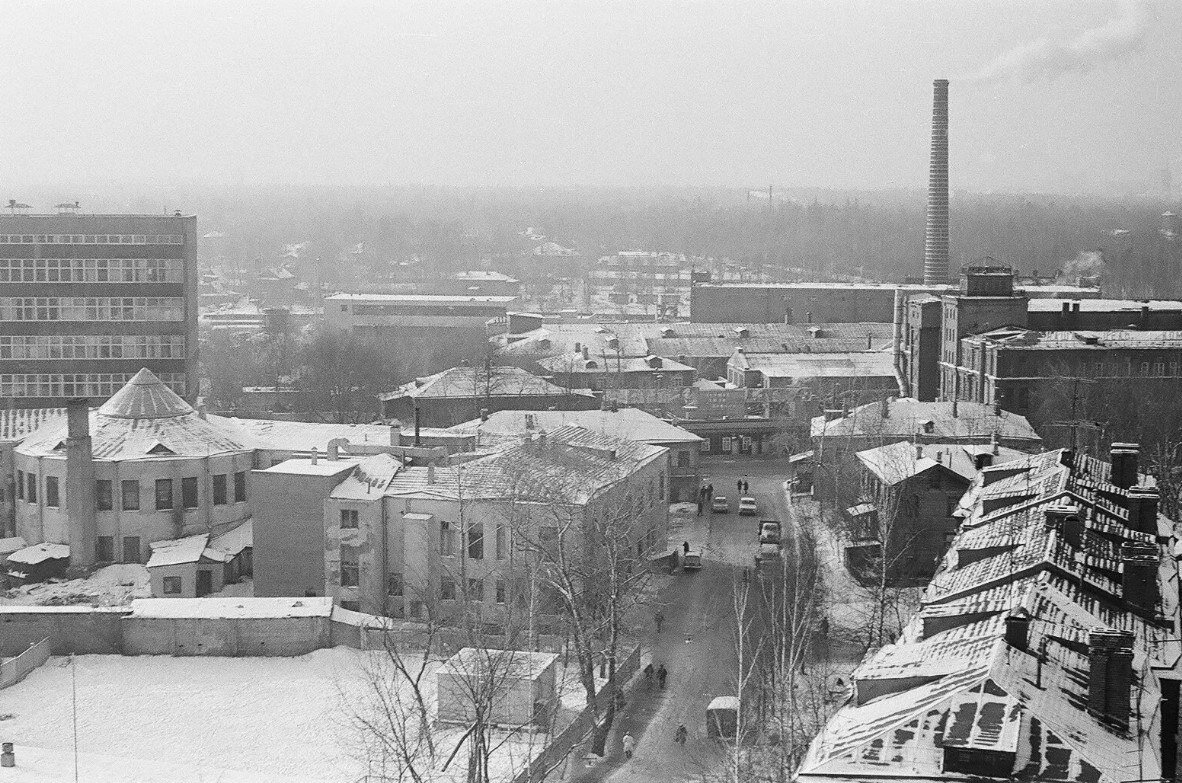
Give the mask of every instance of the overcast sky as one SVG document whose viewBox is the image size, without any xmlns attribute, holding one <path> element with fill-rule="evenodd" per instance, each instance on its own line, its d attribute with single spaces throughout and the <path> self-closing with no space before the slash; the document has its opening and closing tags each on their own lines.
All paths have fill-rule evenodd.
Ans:
<svg viewBox="0 0 1182 783">
<path fill-rule="evenodd" d="M 952 186 L 978 190 L 1124 193 L 1161 191 L 1163 167 L 1173 164 L 1175 189 L 1182 183 L 1182 5 L 1171 0 L 1035 2 L 897 2 L 893 0 L 744 3 L 637 0 L 614 2 L 318 2 L 238 0 L 231 2 L 28 2 L 3 0 L 0 8 L 0 180 L 8 188 L 100 183 L 112 179 L 158 187 L 181 181 L 215 186 L 296 183 L 364 183 L 811 186 L 843 188 L 925 187 L 932 79 L 950 78 Z"/>
</svg>

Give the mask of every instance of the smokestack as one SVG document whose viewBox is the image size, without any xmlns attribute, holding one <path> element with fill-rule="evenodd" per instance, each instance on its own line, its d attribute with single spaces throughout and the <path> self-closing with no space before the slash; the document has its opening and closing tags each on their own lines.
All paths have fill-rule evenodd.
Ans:
<svg viewBox="0 0 1182 783">
<path fill-rule="evenodd" d="M 97 513 L 95 493 L 96 477 L 89 426 L 89 400 L 84 398 L 70 399 L 67 405 L 66 471 L 65 502 L 69 529 L 70 569 L 87 568 L 95 563 L 97 532 Z"/>
<path fill-rule="evenodd" d="M 923 278 L 925 286 L 947 283 L 949 275 L 949 218 L 948 195 L 948 80 L 936 79 L 934 85 L 928 201 L 925 237 L 924 272 Z"/>
</svg>

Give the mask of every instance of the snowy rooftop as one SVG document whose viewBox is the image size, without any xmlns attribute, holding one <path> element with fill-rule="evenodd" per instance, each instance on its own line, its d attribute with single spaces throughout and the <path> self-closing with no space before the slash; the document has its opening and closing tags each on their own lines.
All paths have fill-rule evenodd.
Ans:
<svg viewBox="0 0 1182 783">
<path fill-rule="evenodd" d="M 412 294 L 379 294 L 339 293 L 326 297 L 326 301 L 349 301 L 383 303 L 417 304 L 460 304 L 473 303 L 496 304 L 508 304 L 516 301 L 516 297 L 510 296 L 494 296 L 486 295 L 478 296 L 456 295 Z"/>
<path fill-rule="evenodd" d="M 301 617 L 327 617 L 331 615 L 333 600 L 329 597 L 280 598 L 222 598 L 204 597 L 195 599 L 167 598 L 137 599 L 132 602 L 132 617 L 172 619 L 203 618 L 240 619 Z"/>
<path fill-rule="evenodd" d="M 432 375 L 421 377 L 379 397 L 383 401 L 405 398 L 439 398 L 460 399 L 515 396 L 557 396 L 577 394 L 590 397 L 590 392 L 580 392 L 559 387 L 542 378 L 519 368 L 506 366 L 496 366 L 487 371 L 482 368 L 467 366 L 457 366 Z"/>
<path fill-rule="evenodd" d="M 367 458 L 359 462 L 353 472 L 342 481 L 331 493 L 333 499 L 376 499 L 384 493 L 397 473 L 402 469 L 402 462 L 387 454 L 379 454 Z"/>
<path fill-rule="evenodd" d="M 702 438 L 686 430 L 639 409 L 624 408 L 617 411 L 598 410 L 576 411 L 532 411 L 506 410 L 492 413 L 484 420 L 476 419 L 451 427 L 454 432 L 476 434 L 481 445 L 494 444 L 503 436 L 518 436 L 532 430 L 552 430 L 566 424 L 574 424 L 609 437 L 656 444 L 701 442 Z"/>
<path fill-rule="evenodd" d="M 516 679 L 533 679 L 541 675 L 558 660 L 558 654 L 548 653 L 466 647 L 462 649 L 445 662 L 440 671 L 463 676 L 482 675 L 491 669 L 500 677 Z"/>
<path fill-rule="evenodd" d="M 826 422 L 824 416 L 813 417 L 811 425 L 811 437 L 839 436 L 912 438 L 918 433 L 934 440 L 945 439 L 952 441 L 964 438 L 987 439 L 995 433 L 1001 438 L 1028 442 L 1032 446 L 1041 442 L 1041 438 L 1023 416 L 1003 410 L 997 412 L 988 404 L 961 401 L 954 407 L 952 402 L 922 402 L 912 398 L 895 398 L 888 402 L 888 416 L 884 417 L 881 403 L 872 403 L 852 409 L 845 417 Z"/>
<path fill-rule="evenodd" d="M 895 368 L 891 354 L 883 352 L 874 353 L 860 352 L 811 354 L 791 353 L 736 353 L 730 361 L 737 369 L 754 370 L 768 377 L 782 378 L 867 377 L 895 377 Z"/>
<path fill-rule="evenodd" d="M 253 520 L 249 519 L 233 529 L 218 536 L 210 541 L 209 548 L 221 551 L 231 556 L 237 555 L 245 549 L 253 546 Z"/>
<path fill-rule="evenodd" d="M 34 565 L 52 559 L 67 559 L 70 555 L 69 546 L 61 544 L 47 543 L 41 543 L 15 551 L 7 557 L 7 564 L 17 564 Z"/>
<path fill-rule="evenodd" d="M 151 555 L 146 565 L 150 568 L 198 562 L 207 547 L 209 535 L 203 533 L 179 539 L 154 542 L 150 544 Z"/>
<path fill-rule="evenodd" d="M 322 476 L 333 476 L 356 467 L 359 463 L 360 459 L 348 457 L 330 461 L 327 457 L 319 456 L 314 464 L 310 458 L 297 457 L 289 459 L 266 468 L 259 472 L 299 475 Z"/>
<path fill-rule="evenodd" d="M 950 443 L 930 443 L 915 444 L 908 440 L 895 443 L 858 452 L 856 456 L 872 473 L 889 486 L 939 466 L 949 469 L 967 480 L 971 480 L 977 473 L 975 458 L 979 454 L 985 454 L 992 458 L 992 465 L 1026 457 L 1026 453 L 1006 447 L 998 446 L 996 455 L 989 446 L 979 446 Z"/>
</svg>

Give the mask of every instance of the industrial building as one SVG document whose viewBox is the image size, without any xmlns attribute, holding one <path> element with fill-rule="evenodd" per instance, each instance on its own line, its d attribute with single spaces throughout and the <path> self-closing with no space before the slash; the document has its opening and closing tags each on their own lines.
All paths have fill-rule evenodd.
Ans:
<svg viewBox="0 0 1182 783">
<path fill-rule="evenodd" d="M 196 396 L 198 288 L 196 216 L 172 215 L 80 215 L 71 208 L 60 214 L 0 214 L 0 396 L 20 408 L 60 407 L 70 398 L 84 396 L 100 401 L 114 394 L 144 366 L 152 370 L 168 387 L 189 400 Z"/>
</svg>

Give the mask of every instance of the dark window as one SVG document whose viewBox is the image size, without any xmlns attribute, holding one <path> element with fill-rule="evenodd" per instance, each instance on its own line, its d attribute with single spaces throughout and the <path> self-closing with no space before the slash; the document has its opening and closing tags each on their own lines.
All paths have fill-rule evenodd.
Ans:
<svg viewBox="0 0 1182 783">
<path fill-rule="evenodd" d="M 227 502 L 227 478 L 225 474 L 217 474 L 212 477 L 213 501 L 214 505 L 225 505 Z"/>
<path fill-rule="evenodd" d="M 112 482 L 109 480 L 96 480 L 96 506 L 99 511 L 109 511 L 113 509 L 112 494 Z"/>
<path fill-rule="evenodd" d="M 183 508 L 188 509 L 197 508 L 198 504 L 198 482 L 197 477 L 184 477 L 182 480 L 182 504 Z"/>
<path fill-rule="evenodd" d="M 46 485 L 45 489 L 46 505 L 54 508 L 59 507 L 60 503 L 59 492 L 59 479 L 55 476 L 46 476 Z"/>
<path fill-rule="evenodd" d="M 27 501 L 32 504 L 37 502 L 37 478 L 35 474 L 31 473 L 26 473 L 26 491 Z"/>
<path fill-rule="evenodd" d="M 246 473 L 242 471 L 234 473 L 234 485 L 235 503 L 241 502 L 245 502 L 247 498 L 246 487 Z"/>
<path fill-rule="evenodd" d="M 17 470 L 16 492 L 17 498 L 23 500 L 25 497 L 25 474 L 23 471 Z"/>
<path fill-rule="evenodd" d="M 174 508 L 173 489 L 173 480 L 168 478 L 163 479 L 157 479 L 155 483 L 155 506 L 156 510 L 170 510 Z"/>
<path fill-rule="evenodd" d="M 96 561 L 101 562 L 110 562 L 114 560 L 114 538 L 111 536 L 100 536 L 96 537 L 95 556 Z"/>
<path fill-rule="evenodd" d="M 498 524 L 496 527 L 496 560 L 502 560 L 506 559 L 507 553 L 507 531 L 504 525 Z"/>
<path fill-rule="evenodd" d="M 483 601 L 483 581 L 478 578 L 467 578 L 467 586 L 466 595 L 469 600 L 478 601 Z"/>
<path fill-rule="evenodd" d="M 359 580 L 359 570 L 357 548 L 355 547 L 341 546 L 340 551 L 341 562 L 340 569 L 340 585 L 343 587 L 354 587 L 358 586 Z"/>
<path fill-rule="evenodd" d="M 441 555 L 450 556 L 455 554 L 455 549 L 454 532 L 450 523 L 446 521 L 440 521 L 440 551 Z"/>
<path fill-rule="evenodd" d="M 388 576 L 387 589 L 388 595 L 392 597 L 402 597 L 404 593 L 404 589 L 402 575 L 398 573 L 393 573 Z"/>
<path fill-rule="evenodd" d="M 469 559 L 483 559 L 484 550 L 483 533 L 483 525 L 479 523 L 474 523 L 468 527 L 468 536 L 467 551 Z"/>
<path fill-rule="evenodd" d="M 678 451 L 677 462 L 677 467 L 688 467 L 690 464 L 690 452 L 685 450 Z"/>
<path fill-rule="evenodd" d="M 123 537 L 123 562 L 130 563 L 137 563 L 141 562 L 141 553 L 140 538 L 136 536 Z"/>
<path fill-rule="evenodd" d="M 121 508 L 124 510 L 134 510 L 138 511 L 140 507 L 139 484 L 138 480 L 121 480 Z"/>
<path fill-rule="evenodd" d="M 440 582 L 440 598 L 444 600 L 454 600 L 456 597 L 456 586 L 454 580 L 449 577 L 441 577 Z"/>
<path fill-rule="evenodd" d="M 340 527 L 343 529 L 354 529 L 359 527 L 359 511 L 350 509 L 342 509 L 340 512 Z"/>
<path fill-rule="evenodd" d="M 506 602 L 506 585 L 504 579 L 498 579 L 496 582 L 496 591 L 495 596 L 496 603 L 502 604 Z"/>
<path fill-rule="evenodd" d="M 182 591 L 181 577 L 177 576 L 163 577 L 163 592 L 167 595 L 173 595 L 180 594 Z"/>
</svg>

